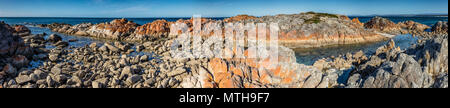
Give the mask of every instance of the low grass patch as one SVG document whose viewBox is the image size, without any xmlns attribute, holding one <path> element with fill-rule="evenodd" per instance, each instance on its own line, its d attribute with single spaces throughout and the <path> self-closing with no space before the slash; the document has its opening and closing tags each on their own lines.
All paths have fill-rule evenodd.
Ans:
<svg viewBox="0 0 450 108">
<path fill-rule="evenodd" d="M 338 16 L 333 14 L 324 13 L 308 12 L 305 14 L 313 14 L 314 16 L 313 18 L 305 20 L 305 23 L 310 24 L 314 23 L 315 24 L 319 23 L 321 22 L 320 18 L 323 17 L 334 18 L 338 18 Z"/>
</svg>

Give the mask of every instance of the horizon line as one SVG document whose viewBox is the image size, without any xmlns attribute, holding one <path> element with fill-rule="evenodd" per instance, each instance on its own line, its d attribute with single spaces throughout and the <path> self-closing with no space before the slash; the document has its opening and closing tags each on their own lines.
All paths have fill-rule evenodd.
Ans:
<svg viewBox="0 0 450 108">
<path fill-rule="evenodd" d="M 190 16 L 158 16 L 140 17 L 135 17 L 129 16 L 131 17 L 123 16 L 114 16 L 110 17 L 106 16 L 0 16 L 1 17 L 7 18 L 10 17 L 17 17 L 17 18 L 21 17 L 26 18 L 192 18 L 194 15 Z M 370 17 L 377 16 L 448 16 L 448 13 L 421 13 L 417 14 L 378 14 L 360 15 L 356 14 L 352 15 L 338 14 L 335 15 L 343 15 L 351 17 L 356 16 Z M 204 18 L 227 18 L 240 15 L 246 15 L 258 17 L 269 16 L 284 15 L 297 14 L 301 14 L 299 13 L 279 13 L 281 14 L 268 15 L 256 16 L 258 15 L 240 14 L 229 16 L 201 16 Z M 305 12 L 300 12 L 303 13 L 307 13 Z M 331 13 L 329 14 L 333 14 L 335 13 Z"/>
</svg>

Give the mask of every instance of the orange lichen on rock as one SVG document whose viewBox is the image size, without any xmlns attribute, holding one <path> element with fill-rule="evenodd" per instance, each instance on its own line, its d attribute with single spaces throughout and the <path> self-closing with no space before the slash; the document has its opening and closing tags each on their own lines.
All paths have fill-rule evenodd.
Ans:
<svg viewBox="0 0 450 108">
<path fill-rule="evenodd" d="M 166 33 L 168 33 L 170 29 L 169 23 L 165 20 L 158 20 L 154 21 L 152 23 L 148 23 L 141 26 L 137 27 L 135 33 L 139 35 L 158 35 Z"/>
<path fill-rule="evenodd" d="M 232 80 L 233 75 L 232 73 L 228 71 L 228 67 L 226 62 L 221 59 L 217 58 L 213 58 L 209 63 L 209 68 L 210 68 L 212 72 L 211 72 L 213 76 L 213 80 L 217 87 L 224 88 L 233 88 L 234 86 L 234 84 Z"/>
<path fill-rule="evenodd" d="M 104 29 L 109 30 L 113 32 L 128 33 L 133 32 L 138 25 L 138 24 L 135 23 L 131 21 L 129 21 L 126 19 L 116 19 L 114 20 L 109 23 L 102 23 L 97 25 L 98 28 L 100 29 Z"/>
<path fill-rule="evenodd" d="M 347 16 L 342 15 L 338 17 L 340 17 L 340 18 L 345 20 L 349 20 L 351 19 Z"/>
<path fill-rule="evenodd" d="M 352 22 L 362 26 L 364 26 L 364 23 L 361 23 L 359 19 L 360 18 L 354 18 L 353 17 Z"/>
<path fill-rule="evenodd" d="M 294 55 L 287 47 L 281 51 L 282 53 L 278 55 L 278 61 L 271 61 L 272 55 L 266 58 L 236 58 L 228 59 L 214 58 L 210 60 L 208 64 L 210 73 L 204 73 L 199 76 L 209 76 L 206 78 L 202 78 L 203 87 L 211 87 L 210 85 L 215 85 L 212 87 L 224 88 L 239 88 L 280 87 L 301 87 L 302 84 L 298 83 L 308 79 L 306 78 L 312 74 L 307 69 L 315 67 L 305 67 L 307 66 L 299 67 L 296 61 Z M 248 50 L 246 50 L 244 55 L 248 57 Z M 308 85 L 314 85 L 313 83 Z M 299 70 L 303 68 L 305 69 Z"/>
<path fill-rule="evenodd" d="M 244 20 L 255 19 L 256 19 L 258 18 L 254 16 L 244 15 L 240 15 L 232 17 L 225 19 L 224 18 L 224 22 L 236 22 Z"/>
</svg>

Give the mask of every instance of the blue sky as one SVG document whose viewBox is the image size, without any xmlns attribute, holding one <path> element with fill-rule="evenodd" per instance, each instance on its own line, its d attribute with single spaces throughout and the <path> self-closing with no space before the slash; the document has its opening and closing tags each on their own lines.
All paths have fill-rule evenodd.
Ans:
<svg viewBox="0 0 450 108">
<path fill-rule="evenodd" d="M 434 13 L 448 13 L 448 0 L 0 0 L 0 16 L 3 17 L 87 17 L 188 17 L 197 14 L 204 16 L 214 17 L 231 16 L 242 14 L 246 14 L 258 16 L 268 15 L 297 13 L 311 11 L 349 15 L 398 14 L 411 14 Z"/>
</svg>

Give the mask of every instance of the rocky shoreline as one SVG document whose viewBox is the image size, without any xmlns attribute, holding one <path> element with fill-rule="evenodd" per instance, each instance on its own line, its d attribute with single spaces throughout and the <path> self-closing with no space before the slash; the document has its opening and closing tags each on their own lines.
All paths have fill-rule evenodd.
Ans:
<svg viewBox="0 0 450 108">
<path fill-rule="evenodd" d="M 214 58 L 173 58 L 169 52 L 172 43 L 176 37 L 169 35 L 170 24 L 175 23 L 159 20 L 141 26 L 125 19 L 119 19 L 108 23 L 92 24 L 85 23 L 76 25 L 60 24 L 36 25 L 48 28 L 55 32 L 79 36 L 86 36 L 116 40 L 116 42 L 101 44 L 95 43 L 76 48 L 70 46 L 57 35 L 53 34 L 44 40 L 45 34 L 30 34 L 29 29 L 24 26 L 11 27 L 4 22 L 0 23 L 1 42 L 0 53 L 1 60 L 0 67 L 0 88 L 448 88 L 448 23 L 444 22 L 438 22 L 432 27 L 432 32 L 423 32 L 429 27 L 410 21 L 396 24 L 382 18 L 376 17 L 367 23 L 363 24 L 356 19 L 351 20 L 345 16 L 316 13 L 302 13 L 304 14 L 255 17 L 242 15 L 223 20 L 223 22 L 279 22 L 281 31 L 280 40 L 286 43 L 279 47 L 279 63 L 275 64 L 275 68 L 267 68 L 272 65 L 268 60 L 233 58 L 226 59 Z M 323 45 L 336 44 L 362 43 L 370 41 L 377 41 L 389 39 L 376 33 L 405 34 L 414 32 L 418 34 L 425 34 L 416 45 L 405 50 L 399 50 L 393 41 L 377 50 L 375 54 L 367 56 L 362 52 L 318 60 L 312 66 L 296 63 L 295 53 L 291 48 L 299 43 L 307 45 L 301 47 L 318 47 Z M 33 69 L 26 68 L 31 60 L 38 60 L 43 61 L 43 65 Z M 208 19 L 202 19 L 202 24 L 210 22 L 222 22 Z M 55 48 L 45 49 L 46 43 L 56 46 Z M 192 24 L 192 19 L 176 21 Z"/>
</svg>

